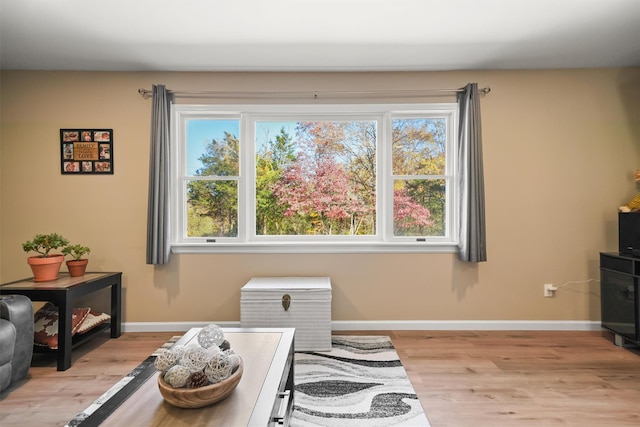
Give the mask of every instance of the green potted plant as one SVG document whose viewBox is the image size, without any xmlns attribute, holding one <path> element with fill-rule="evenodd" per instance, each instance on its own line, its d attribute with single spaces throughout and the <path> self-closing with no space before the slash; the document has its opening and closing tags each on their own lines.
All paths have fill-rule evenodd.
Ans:
<svg viewBox="0 0 640 427">
<path fill-rule="evenodd" d="M 66 261 L 69 273 L 71 277 L 75 277 L 84 276 L 88 262 L 88 259 L 82 257 L 86 254 L 90 253 L 90 248 L 79 244 L 72 245 L 68 245 L 61 250 L 64 255 L 69 255 L 74 259 Z"/>
<path fill-rule="evenodd" d="M 28 257 L 27 261 L 31 268 L 34 275 L 34 281 L 39 282 L 56 280 L 65 255 L 57 253 L 51 253 L 51 251 L 64 247 L 69 243 L 67 239 L 56 233 L 49 234 L 36 234 L 32 240 L 24 242 L 22 245 L 25 252 L 36 252 L 38 255 Z"/>
</svg>

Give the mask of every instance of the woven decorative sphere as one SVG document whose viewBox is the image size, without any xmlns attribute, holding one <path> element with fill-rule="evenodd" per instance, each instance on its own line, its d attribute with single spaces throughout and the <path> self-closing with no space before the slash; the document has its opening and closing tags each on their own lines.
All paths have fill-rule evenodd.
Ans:
<svg viewBox="0 0 640 427">
<path fill-rule="evenodd" d="M 240 363 L 240 357 L 231 350 L 225 350 L 227 351 L 222 352 L 228 356 L 231 367 L 232 372 L 236 370 L 238 367 Z"/>
<path fill-rule="evenodd" d="M 184 346 L 176 346 L 176 347 L 169 349 L 162 350 L 156 358 L 154 362 L 154 366 L 156 369 L 164 374 L 173 366 L 177 365 L 185 351 Z"/>
<path fill-rule="evenodd" d="M 213 345 L 205 350 L 209 353 L 210 357 L 217 355 L 215 354 L 219 354 L 222 352 L 220 348 L 220 347 Z"/>
<path fill-rule="evenodd" d="M 230 376 L 232 371 L 232 367 L 231 362 L 228 355 L 221 353 L 218 354 L 211 357 L 204 370 L 205 373 L 210 382 L 214 384 L 224 380 Z"/>
<path fill-rule="evenodd" d="M 182 356 L 180 360 L 180 365 L 185 366 L 192 373 L 203 370 L 211 357 L 207 350 L 201 347 L 194 347 L 186 350 Z"/>
<path fill-rule="evenodd" d="M 191 374 L 188 368 L 181 365 L 175 365 L 168 370 L 164 375 L 164 381 L 170 385 L 175 388 L 180 388 L 185 386 Z"/>
<path fill-rule="evenodd" d="M 224 333 L 219 326 L 214 324 L 210 324 L 202 328 L 199 332 L 197 336 L 198 343 L 204 348 L 208 348 L 212 346 L 219 346 L 223 343 L 224 339 Z"/>
</svg>

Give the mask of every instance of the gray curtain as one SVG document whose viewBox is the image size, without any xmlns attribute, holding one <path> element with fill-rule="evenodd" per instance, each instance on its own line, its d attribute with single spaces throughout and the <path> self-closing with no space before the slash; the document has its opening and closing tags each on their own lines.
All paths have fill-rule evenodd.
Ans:
<svg viewBox="0 0 640 427">
<path fill-rule="evenodd" d="M 149 182 L 147 233 L 147 241 L 146 264 L 168 264 L 170 257 L 169 211 L 170 145 L 170 108 L 172 101 L 172 96 L 164 85 L 153 85 L 152 92 L 151 134 L 150 149 Z"/>
<path fill-rule="evenodd" d="M 459 257 L 462 261 L 473 262 L 482 262 L 487 260 L 485 222 L 484 182 L 483 171 L 482 139 L 479 96 L 477 83 L 469 83 L 457 96 L 459 112 L 459 180 L 460 195 L 459 202 L 460 211 L 459 234 Z"/>
</svg>

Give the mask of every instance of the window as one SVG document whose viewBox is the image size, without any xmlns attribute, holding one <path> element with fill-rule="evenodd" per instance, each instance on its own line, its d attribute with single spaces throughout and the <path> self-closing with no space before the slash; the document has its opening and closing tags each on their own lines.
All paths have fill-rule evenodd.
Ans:
<svg viewBox="0 0 640 427">
<path fill-rule="evenodd" d="M 303 252 L 454 251 L 456 242 L 454 225 L 456 220 L 455 198 L 456 104 L 413 105 L 315 105 L 173 106 L 173 160 L 171 193 L 172 207 L 172 247 L 174 252 L 211 252 L 278 251 Z"/>
</svg>

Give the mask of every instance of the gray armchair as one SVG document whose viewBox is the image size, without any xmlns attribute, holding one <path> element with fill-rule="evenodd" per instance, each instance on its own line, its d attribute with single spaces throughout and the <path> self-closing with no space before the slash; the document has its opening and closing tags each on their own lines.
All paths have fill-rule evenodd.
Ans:
<svg viewBox="0 0 640 427">
<path fill-rule="evenodd" d="M 0 393 L 12 384 L 26 377 L 31 364 L 33 353 L 34 321 L 33 307 L 30 299 L 21 295 L 5 295 L 0 297 Z"/>
</svg>

